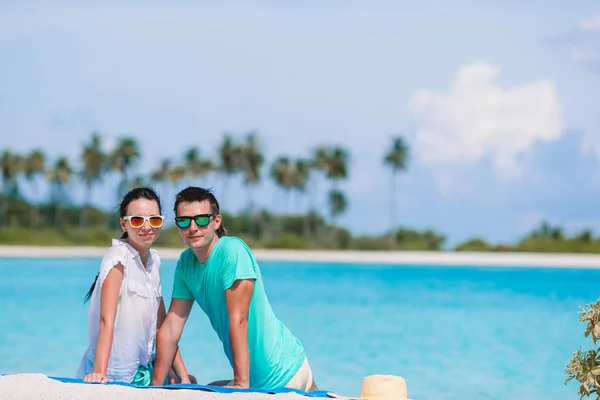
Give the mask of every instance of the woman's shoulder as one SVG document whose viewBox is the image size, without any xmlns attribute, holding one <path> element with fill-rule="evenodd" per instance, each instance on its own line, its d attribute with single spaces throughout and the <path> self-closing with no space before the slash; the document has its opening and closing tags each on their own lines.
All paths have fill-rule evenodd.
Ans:
<svg viewBox="0 0 600 400">
<path fill-rule="evenodd" d="M 103 259 L 102 264 L 106 266 L 111 267 L 119 263 L 123 264 L 125 266 L 130 260 L 132 258 L 129 250 L 126 245 L 123 241 L 117 239 L 113 239 L 111 247 L 107 251 Z"/>
<path fill-rule="evenodd" d="M 151 257 L 155 260 L 160 262 L 160 254 L 157 250 L 153 249 L 150 249 L 150 251 Z"/>
</svg>

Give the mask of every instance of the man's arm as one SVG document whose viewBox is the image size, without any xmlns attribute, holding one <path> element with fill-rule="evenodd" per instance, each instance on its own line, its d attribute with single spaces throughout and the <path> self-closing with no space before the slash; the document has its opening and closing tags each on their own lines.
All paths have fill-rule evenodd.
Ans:
<svg viewBox="0 0 600 400">
<path fill-rule="evenodd" d="M 245 388 L 249 388 L 250 361 L 248 349 L 248 313 L 254 287 L 254 279 L 241 279 L 235 281 L 233 285 L 225 291 L 226 303 L 229 320 L 229 330 L 230 344 L 233 360 L 234 386 Z"/>
<path fill-rule="evenodd" d="M 183 328 L 193 305 L 193 300 L 181 299 L 172 299 L 167 315 L 157 334 L 156 347 L 156 358 L 154 366 L 154 371 L 152 379 L 152 386 L 163 385 L 170 369 L 173 364 L 178 349 L 177 344 L 181 336 Z"/>
<path fill-rule="evenodd" d="M 173 363 L 173 368 L 175 372 L 181 380 L 180 384 L 181 383 L 191 383 L 189 376 L 181 355 L 179 349 L 177 349 Z M 166 317 L 166 311 L 163 298 L 161 296 L 158 313 L 158 330 L 161 327 Z"/>
</svg>

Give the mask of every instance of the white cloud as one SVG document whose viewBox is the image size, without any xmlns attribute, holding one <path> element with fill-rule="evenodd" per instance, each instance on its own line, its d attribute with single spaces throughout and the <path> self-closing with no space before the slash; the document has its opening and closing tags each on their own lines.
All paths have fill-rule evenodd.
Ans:
<svg viewBox="0 0 600 400">
<path fill-rule="evenodd" d="M 575 60 L 580 61 L 587 61 L 596 59 L 598 56 L 597 50 L 592 47 L 585 47 L 571 46 L 571 55 Z"/>
<path fill-rule="evenodd" d="M 569 36 L 571 57 L 575 60 L 591 66 L 595 71 L 597 68 L 597 62 L 599 58 L 600 42 L 600 15 L 595 16 L 582 19 L 576 22 L 576 30 Z"/>
<path fill-rule="evenodd" d="M 582 19 L 577 22 L 577 25 L 580 30 L 587 31 L 596 31 L 600 30 L 600 15 L 596 16 Z"/>
<path fill-rule="evenodd" d="M 451 187 L 456 191 L 459 178 L 463 181 L 469 176 L 456 176 L 468 173 L 473 166 L 488 158 L 497 177 L 504 179 L 518 178 L 522 171 L 522 162 L 518 158 L 526 153 L 536 141 L 550 141 L 561 136 L 563 129 L 563 114 L 553 81 L 539 80 L 512 87 L 503 87 L 495 82 L 500 73 L 500 68 L 485 62 L 475 62 L 459 69 L 447 92 L 438 92 L 424 89 L 416 91 L 410 100 L 409 108 L 416 118 L 419 126 L 414 150 L 418 158 L 432 170 L 441 188 L 446 191 Z"/>
</svg>

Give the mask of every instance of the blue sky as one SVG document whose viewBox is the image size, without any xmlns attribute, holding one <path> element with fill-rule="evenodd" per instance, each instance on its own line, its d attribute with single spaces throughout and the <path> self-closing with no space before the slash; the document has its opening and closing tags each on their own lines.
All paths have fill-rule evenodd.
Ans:
<svg viewBox="0 0 600 400">
<path fill-rule="evenodd" d="M 23 153 L 38 145 L 46 150 L 52 160 L 65 153 L 75 162 L 92 129 L 101 131 L 109 146 L 122 134 L 132 134 L 140 140 L 143 156 L 138 171 L 147 172 L 164 158 L 178 159 L 189 146 L 199 146 L 205 155 L 213 155 L 224 130 L 241 135 L 252 129 L 258 130 L 269 162 L 278 154 L 305 155 L 318 144 L 344 144 L 352 155 L 350 179 L 341 186 L 350 200 L 350 209 L 339 221 L 355 233 L 381 233 L 389 227 L 389 176 L 380 159 L 394 134 L 403 134 L 412 148 L 410 169 L 398 179 L 398 221 L 419 229 L 432 227 L 448 235 L 450 245 L 477 235 L 492 241 L 514 242 L 546 218 L 569 229 L 600 228 L 595 199 L 600 192 L 600 115 L 596 106 L 600 91 L 600 5 L 591 1 L 480 2 L 459 0 L 414 2 L 378 1 L 281 2 L 103 1 L 0 1 L 0 147 Z M 115 207 L 114 178 L 94 190 L 95 203 L 103 208 Z M 246 193 L 239 184 L 232 184 L 225 207 L 235 212 L 245 205 Z M 267 182 L 259 188 L 257 197 L 264 206 L 280 208 L 281 198 Z M 219 195 L 223 183 L 217 178 L 207 182 Z M 73 184 L 73 198 L 82 198 L 80 187 Z"/>
</svg>

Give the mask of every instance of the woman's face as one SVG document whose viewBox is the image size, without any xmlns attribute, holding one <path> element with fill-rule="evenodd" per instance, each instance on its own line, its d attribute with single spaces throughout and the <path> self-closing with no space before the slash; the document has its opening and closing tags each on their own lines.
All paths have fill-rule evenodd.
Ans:
<svg viewBox="0 0 600 400">
<path fill-rule="evenodd" d="M 140 219 L 135 219 L 131 221 L 121 218 L 120 222 L 122 229 L 128 233 L 128 238 L 129 242 L 136 250 L 149 248 L 157 238 L 162 226 L 156 228 L 151 226 L 150 222 L 146 219 L 141 227 L 133 227 L 131 222 L 135 222 Z M 127 207 L 126 217 L 145 217 L 160 216 L 159 207 L 157 201 L 140 198 L 132 201 Z M 138 226 L 135 223 L 133 225 Z"/>
</svg>

